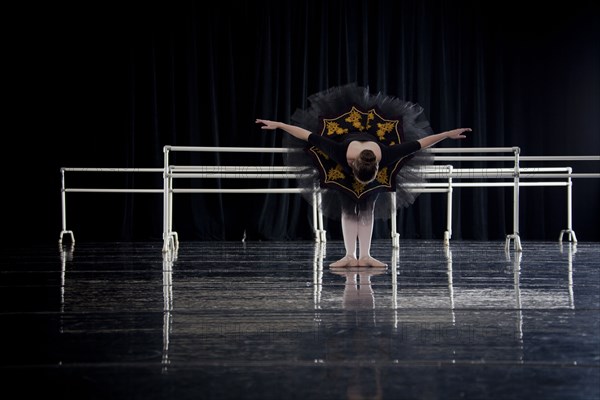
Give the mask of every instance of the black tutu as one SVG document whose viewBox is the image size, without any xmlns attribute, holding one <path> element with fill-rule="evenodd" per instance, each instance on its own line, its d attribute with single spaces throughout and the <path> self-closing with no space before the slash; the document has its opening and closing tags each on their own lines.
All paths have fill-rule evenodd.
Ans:
<svg viewBox="0 0 600 400">
<path fill-rule="evenodd" d="M 433 164 L 433 157 L 428 153 L 419 151 L 386 168 L 381 169 L 375 181 L 364 186 L 351 177 L 339 172 L 343 169 L 315 147 L 290 135 L 284 135 L 284 147 L 300 148 L 304 151 L 288 153 L 285 158 L 287 166 L 302 167 L 300 172 L 305 177 L 297 179 L 299 187 L 307 189 L 304 196 L 312 205 L 315 198 L 312 193 L 316 188 L 320 193 L 320 201 L 318 205 L 326 218 L 339 219 L 343 210 L 358 210 L 376 199 L 375 219 L 389 219 L 391 215 L 391 206 L 392 196 L 396 197 L 396 207 L 407 207 L 414 202 L 418 194 L 409 190 L 407 183 L 421 183 L 425 181 L 418 168 Z M 433 133 L 425 116 L 423 108 L 417 104 L 379 93 L 371 94 L 367 88 L 351 84 L 345 86 L 335 87 L 309 96 L 310 107 L 305 110 L 298 110 L 291 116 L 291 123 L 315 133 L 327 136 L 335 140 L 342 140 L 349 134 L 358 132 L 373 135 L 381 145 L 390 145 L 417 140 Z"/>
</svg>

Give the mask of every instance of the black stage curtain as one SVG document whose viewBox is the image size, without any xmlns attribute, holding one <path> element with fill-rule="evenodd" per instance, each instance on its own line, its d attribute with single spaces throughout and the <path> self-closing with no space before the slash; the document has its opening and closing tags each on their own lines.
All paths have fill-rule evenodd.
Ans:
<svg viewBox="0 0 600 400">
<path fill-rule="evenodd" d="M 7 160 L 36 160 L 21 167 L 19 179 L 12 180 L 12 187 L 36 205 L 8 217 L 12 239 L 26 232 L 29 238 L 54 241 L 61 229 L 59 167 L 162 167 L 163 145 L 281 147 L 283 132 L 262 132 L 253 121 L 258 117 L 288 121 L 295 109 L 307 106 L 306 96 L 329 87 L 352 82 L 423 105 L 434 131 L 471 126 L 475 132 L 464 142 L 445 141 L 437 146 L 520 146 L 522 155 L 600 155 L 600 8 L 592 1 L 556 5 L 521 2 L 357 0 L 333 1 L 223 0 L 206 5 L 193 2 L 143 2 L 136 8 L 100 2 L 80 8 L 65 7 L 19 11 L 26 19 L 9 51 L 18 62 L 14 74 L 19 77 L 14 102 L 23 112 L 9 142 L 16 151 Z M 299 195 L 218 195 L 180 194 L 174 198 L 174 227 L 182 240 L 295 240 L 312 239 L 311 209 Z M 81 240 L 160 240 L 162 232 L 162 197 L 158 194 L 73 194 L 67 194 L 67 224 Z M 512 232 L 512 190 L 466 188 L 455 190 L 453 238 L 493 240 Z M 520 234 L 523 239 L 555 240 L 566 224 L 566 192 L 564 188 L 523 188 L 521 192 Z M 445 195 L 423 193 L 412 207 L 401 211 L 398 218 L 399 233 L 406 238 L 442 238 L 445 225 Z M 598 204 L 600 197 L 598 179 L 579 179 L 574 186 L 574 228 L 580 240 L 600 241 Z M 173 153 L 176 163 L 278 165 L 280 155 L 201 154 Z M 97 178 L 104 187 L 162 187 L 162 175 L 158 174 L 117 174 L 110 178 Z M 342 239 L 338 221 L 325 221 L 331 239 Z M 389 223 L 377 222 L 374 238 L 389 238 Z M 598 163 L 576 162 L 577 171 L 598 172 Z M 74 173 L 68 183 L 98 186 L 89 173 L 79 183 Z M 201 187 L 206 184 L 190 179 L 177 187 Z M 294 186 L 294 182 L 261 182 L 272 187 Z M 229 187 L 232 183 L 220 180 L 213 187 Z M 550 161 L 536 166 L 554 166 Z M 255 185 L 247 181 L 237 185 Z"/>
</svg>

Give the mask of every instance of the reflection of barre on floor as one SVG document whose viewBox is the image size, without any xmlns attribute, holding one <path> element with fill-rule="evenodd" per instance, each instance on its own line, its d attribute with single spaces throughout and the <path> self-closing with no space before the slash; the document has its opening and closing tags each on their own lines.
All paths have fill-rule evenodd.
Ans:
<svg viewBox="0 0 600 400">
<path fill-rule="evenodd" d="M 449 246 L 444 248 L 444 256 L 446 261 L 447 281 L 447 300 L 442 289 L 428 292 L 410 285 L 399 290 L 398 283 L 400 250 L 396 248 L 392 250 L 391 271 L 392 310 L 429 307 L 433 304 L 438 304 L 441 308 L 448 307 L 452 312 L 452 323 L 456 322 L 454 312 L 456 308 L 475 308 L 479 306 L 478 302 L 485 301 L 486 303 L 505 304 L 507 308 L 514 307 L 520 310 L 525 307 L 530 308 L 564 308 L 575 309 L 573 286 L 573 256 L 577 251 L 577 243 L 568 243 L 567 276 L 566 281 L 560 281 L 561 285 L 557 286 L 551 284 L 542 288 L 528 287 L 521 288 L 521 268 L 522 252 L 516 252 L 512 258 L 510 252 L 506 252 L 506 262 L 512 265 L 513 280 L 507 279 L 504 283 L 512 282 L 512 288 L 502 285 L 492 288 L 480 288 L 467 284 L 459 277 L 459 283 L 455 282 L 453 276 L 453 256 Z M 315 244 L 315 249 L 313 265 L 313 300 L 315 309 L 321 309 L 323 294 L 323 271 L 324 251 L 321 244 Z M 372 269 L 366 269 L 362 270 L 349 268 L 338 271 L 338 275 L 354 276 L 364 273 L 368 276 L 380 274 L 382 270 Z M 375 302 L 375 294 L 370 281 L 367 281 L 368 290 L 361 289 L 361 296 L 372 296 L 371 305 Z M 352 282 L 345 285 L 345 292 L 349 287 L 354 290 L 356 282 Z M 520 318 L 518 331 L 522 333 L 522 322 Z M 395 328 L 398 323 L 397 313 L 395 315 Z M 562 242 L 560 252 L 563 253 Z M 401 297 L 397 297 L 400 291 Z"/>
<path fill-rule="evenodd" d="M 171 165 L 169 152 L 213 152 L 260 153 L 288 153 L 302 151 L 297 149 L 279 148 L 164 146 L 164 168 L 61 168 L 62 226 L 59 243 L 63 240 L 64 235 L 70 235 L 71 241 L 75 241 L 73 231 L 67 230 L 66 215 L 66 192 L 93 193 L 159 193 L 163 195 L 163 252 L 175 250 L 179 247 L 177 232 L 173 231 L 173 193 L 217 193 L 221 194 L 236 193 L 242 194 L 257 193 L 303 193 L 305 189 L 295 188 L 175 188 L 173 179 L 293 179 L 307 176 L 300 173 L 301 169 L 287 166 L 203 165 Z M 565 233 L 570 241 L 577 241 L 572 225 L 572 178 L 600 178 L 600 173 L 573 173 L 572 167 L 532 168 L 522 168 L 519 163 L 526 161 L 600 161 L 600 156 L 521 156 L 519 147 L 493 147 L 489 148 L 432 148 L 423 151 L 433 153 L 434 162 L 511 162 L 511 167 L 469 168 L 455 168 L 449 164 L 437 164 L 421 169 L 427 182 L 411 186 L 410 190 L 422 193 L 447 193 L 447 208 L 446 229 L 444 233 L 444 244 L 448 244 L 452 234 L 452 197 L 454 188 L 513 187 L 513 232 L 506 237 L 506 249 L 510 244 L 513 239 L 515 250 L 522 251 L 519 235 L 519 187 L 538 186 L 567 186 L 567 228 L 559 233 L 559 242 Z M 162 173 L 164 187 L 145 189 L 123 188 L 67 188 L 65 181 L 65 172 L 94 173 Z M 315 241 L 325 243 L 326 239 L 322 214 L 317 206 L 321 198 L 316 180 L 312 213 Z M 396 207 L 392 204 L 391 233 L 393 247 L 399 247 L 399 236 L 396 223 Z M 513 153 L 509 156 L 483 155 L 491 153 Z M 446 155 L 463 153 L 467 155 Z"/>
</svg>

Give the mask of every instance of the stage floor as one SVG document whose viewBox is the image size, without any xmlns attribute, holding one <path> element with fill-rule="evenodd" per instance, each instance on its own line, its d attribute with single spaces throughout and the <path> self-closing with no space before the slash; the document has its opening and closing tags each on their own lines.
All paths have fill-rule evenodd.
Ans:
<svg viewBox="0 0 600 400">
<path fill-rule="evenodd" d="M 21 399 L 35 396 L 87 399 L 347 399 L 598 399 L 600 395 L 600 243 L 523 242 L 523 253 L 505 252 L 503 242 L 453 241 L 447 250 L 440 241 L 400 240 L 400 249 L 393 251 L 389 241 L 375 241 L 372 254 L 389 265 L 387 269 L 331 270 L 327 265 L 343 255 L 343 243 L 331 241 L 324 246 L 309 242 L 182 242 L 176 254 L 162 254 L 162 243 L 85 243 L 5 249 L 0 265 L 1 320 L 4 344 L 1 366 L 3 391 Z"/>
</svg>

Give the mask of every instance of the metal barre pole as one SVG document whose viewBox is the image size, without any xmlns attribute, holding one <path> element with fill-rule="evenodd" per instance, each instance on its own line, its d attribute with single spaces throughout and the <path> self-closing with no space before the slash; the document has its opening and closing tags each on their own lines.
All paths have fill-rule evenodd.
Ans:
<svg viewBox="0 0 600 400">
<path fill-rule="evenodd" d="M 79 193 L 164 193 L 164 189 L 131 189 L 109 188 L 71 188 L 63 190 L 66 192 Z"/>
<path fill-rule="evenodd" d="M 233 193 L 307 193 L 311 191 L 311 190 L 295 188 L 255 188 L 247 189 L 249 188 L 229 189 L 222 189 L 200 188 L 193 189 L 185 188 L 174 188 L 169 191 L 175 193 L 220 193 L 224 194 Z"/>
<path fill-rule="evenodd" d="M 511 156 L 433 156 L 433 161 L 513 161 L 516 159 Z"/>
<path fill-rule="evenodd" d="M 452 234 L 452 211 L 453 189 L 453 178 L 449 176 L 448 181 L 449 186 L 447 196 L 447 214 L 446 231 L 444 235 L 444 244 L 449 248 L 449 242 L 451 238 Z M 449 164 L 448 169 L 451 176 L 453 173 L 453 166 Z"/>
<path fill-rule="evenodd" d="M 304 150 L 297 148 L 280 148 L 258 147 L 226 147 L 218 146 L 214 147 L 206 146 L 164 146 L 167 150 L 174 151 L 205 152 L 231 152 L 254 153 L 283 153 L 300 152 Z M 508 153 L 515 152 L 518 147 L 482 147 L 478 148 L 429 148 L 421 151 L 437 154 L 446 153 Z M 600 156 L 520 156 L 521 161 L 586 161 L 584 160 L 596 161 L 600 161 Z M 514 157 L 506 157 L 506 161 L 514 160 Z M 498 160 L 500 158 L 492 156 L 493 159 Z"/>
<path fill-rule="evenodd" d="M 600 161 L 600 156 L 522 156 L 520 160 L 527 161 Z"/>
<path fill-rule="evenodd" d="M 522 248 L 520 240 L 520 196 L 520 149 L 516 147 L 514 154 L 515 161 L 514 162 L 514 166 L 515 170 L 514 174 L 513 205 L 513 235 L 511 235 L 514 240 L 514 249 L 519 252 L 522 251 Z"/>
<path fill-rule="evenodd" d="M 510 187 L 514 186 L 514 182 L 504 181 L 506 182 L 453 182 L 451 185 L 446 182 L 438 182 L 423 184 L 414 184 L 406 185 L 409 189 L 418 188 L 432 188 L 467 187 L 477 188 L 494 187 Z M 519 185 L 525 187 L 531 187 L 536 186 L 540 187 L 545 186 L 552 186 L 557 187 L 564 186 L 568 186 L 568 181 L 543 182 L 539 182 L 520 182 Z"/>
<path fill-rule="evenodd" d="M 61 221 L 62 219 L 62 232 L 66 232 L 66 206 L 65 185 L 65 176 L 64 171 L 65 170 L 61 169 L 61 200 L 62 216 Z M 59 242 L 60 244 L 62 241 L 62 233 Z"/>
<path fill-rule="evenodd" d="M 163 168 L 95 168 L 89 167 L 87 168 L 61 168 L 62 171 L 69 172 L 163 172 Z"/>
<path fill-rule="evenodd" d="M 570 167 L 525 167 L 519 169 L 521 173 L 530 172 L 568 172 Z M 514 172 L 514 168 L 501 168 L 490 167 L 486 168 L 454 168 L 452 173 L 471 172 L 482 172 L 493 171 L 510 172 Z"/>
<path fill-rule="evenodd" d="M 468 173 L 468 171 L 462 171 L 462 173 L 449 175 L 445 176 L 440 173 L 426 173 L 425 175 L 426 179 L 445 179 L 451 177 L 457 179 L 481 178 L 494 179 L 500 179 L 513 178 L 515 174 L 507 172 L 500 172 L 494 175 L 487 173 Z M 567 174 L 537 173 L 530 172 L 526 173 L 521 173 L 519 177 L 523 179 L 546 178 L 550 178 L 554 179 L 563 178 L 600 178 L 600 174 L 596 173 L 577 173 Z"/>
<path fill-rule="evenodd" d="M 289 172 L 306 170 L 306 168 L 300 167 L 269 166 L 198 166 L 189 166 L 171 165 L 169 170 L 180 172 Z"/>
<path fill-rule="evenodd" d="M 536 178 L 541 176 L 547 178 L 600 178 L 600 173 L 568 173 L 566 174 L 535 174 L 538 176 L 532 175 L 521 175 L 521 178 Z"/>
<path fill-rule="evenodd" d="M 73 232 L 71 230 L 67 230 L 66 219 L 66 206 L 65 173 L 64 169 L 60 169 L 61 177 L 61 212 L 62 210 L 61 217 L 62 229 L 59 236 L 59 245 L 62 246 L 63 238 L 65 234 L 69 234 L 71 238 L 71 244 L 74 245 L 75 241 Z"/>
<path fill-rule="evenodd" d="M 169 149 L 165 146 L 163 149 L 164 156 L 163 157 L 163 247 L 162 251 L 164 252 L 168 251 L 169 238 L 168 225 L 169 227 L 168 212 L 168 195 L 169 197 L 168 179 Z"/>
<path fill-rule="evenodd" d="M 469 148 L 428 148 L 421 151 L 433 153 L 514 153 L 515 149 L 519 149 L 516 147 L 473 147 Z"/>
<path fill-rule="evenodd" d="M 214 147 L 198 146 L 200 147 L 192 146 L 164 146 L 171 151 L 205 152 L 230 152 L 253 153 L 285 153 L 302 152 L 304 149 L 288 148 L 279 148 L 257 147 Z"/>
<path fill-rule="evenodd" d="M 515 158 L 510 156 L 433 156 L 434 161 L 514 161 Z M 549 156 L 524 156 L 519 158 L 522 161 L 600 161 L 600 156 L 566 156 L 562 157 L 556 156 L 555 157 Z"/>
<path fill-rule="evenodd" d="M 410 188 L 406 190 L 410 191 L 408 192 L 421 193 L 448 193 L 450 189 L 448 188 L 444 189 L 434 188 Z"/>
<path fill-rule="evenodd" d="M 258 189 L 198 189 L 174 188 L 170 191 L 174 193 L 234 193 L 230 190 L 235 190 L 235 193 L 301 193 L 308 192 L 308 189 L 289 188 L 285 189 L 271 188 Z M 513 182 L 455 182 L 450 185 L 446 183 L 440 183 L 418 184 L 407 185 L 409 189 L 424 190 L 431 190 L 437 188 L 460 187 L 509 187 L 513 186 Z M 75 193 L 164 193 L 164 189 L 131 189 L 109 188 L 70 188 L 64 190 L 64 192 Z M 570 183 L 566 182 L 521 182 L 519 186 L 568 186 Z M 440 189 L 439 192 L 446 192 L 448 189 Z M 63 225 L 66 226 L 66 217 Z"/>
<path fill-rule="evenodd" d="M 281 153 L 300 152 L 304 150 L 298 148 L 283 148 L 261 147 L 229 147 L 217 146 L 213 147 L 209 146 L 165 146 L 165 148 L 171 151 L 207 152 L 231 152 L 254 153 Z M 514 153 L 518 147 L 480 147 L 476 148 L 428 148 L 421 151 L 432 153 Z M 586 159 L 591 156 L 556 156 L 555 160 L 561 160 Z M 540 156 L 540 160 L 548 160 L 548 157 Z M 600 156 L 593 156 L 592 160 L 599 160 Z"/>
<path fill-rule="evenodd" d="M 219 179 L 217 178 L 232 179 L 284 179 L 307 178 L 313 177 L 315 175 L 307 174 L 273 174 L 251 173 L 230 173 L 226 174 L 220 173 L 172 173 L 168 175 L 173 178 L 212 178 Z"/>
</svg>

